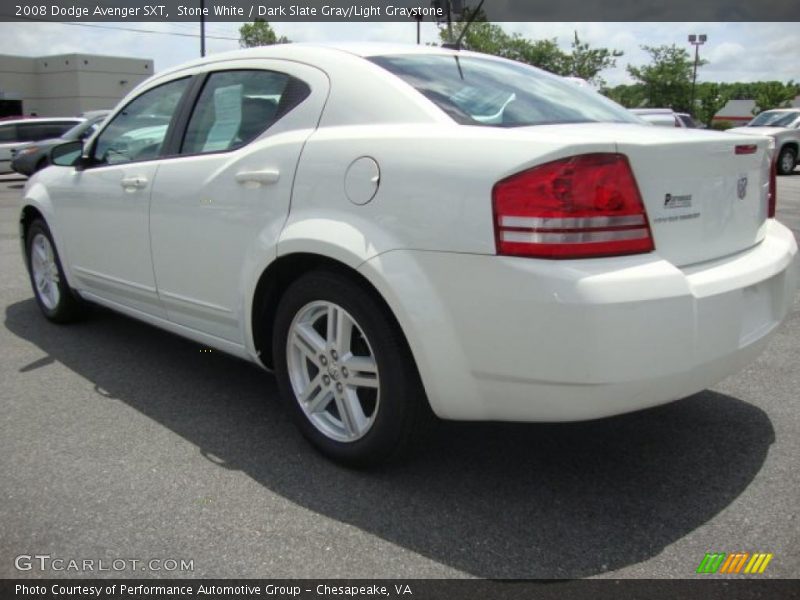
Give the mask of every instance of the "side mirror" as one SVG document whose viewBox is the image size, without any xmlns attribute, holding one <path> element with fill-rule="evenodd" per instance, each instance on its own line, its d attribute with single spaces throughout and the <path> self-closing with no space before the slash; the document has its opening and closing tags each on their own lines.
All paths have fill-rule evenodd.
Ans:
<svg viewBox="0 0 800 600">
<path fill-rule="evenodd" d="M 80 171 L 83 167 L 82 155 L 83 145 L 81 141 L 71 141 L 53 147 L 50 152 L 50 163 L 59 166 L 73 166 Z"/>
</svg>

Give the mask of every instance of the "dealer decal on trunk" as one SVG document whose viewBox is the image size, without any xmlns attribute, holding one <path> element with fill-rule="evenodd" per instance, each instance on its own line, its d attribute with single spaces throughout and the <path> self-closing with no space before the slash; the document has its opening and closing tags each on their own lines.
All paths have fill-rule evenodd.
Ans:
<svg viewBox="0 0 800 600">
<path fill-rule="evenodd" d="M 692 195 L 673 195 L 668 193 L 665 195 L 664 208 L 670 209 L 679 208 L 687 208 L 692 206 Z"/>
</svg>

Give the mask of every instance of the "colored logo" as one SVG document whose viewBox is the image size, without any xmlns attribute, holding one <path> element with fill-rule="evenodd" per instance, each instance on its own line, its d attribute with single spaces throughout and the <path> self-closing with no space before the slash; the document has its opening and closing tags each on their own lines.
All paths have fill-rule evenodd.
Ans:
<svg viewBox="0 0 800 600">
<path fill-rule="evenodd" d="M 758 553 L 738 552 L 729 554 L 723 553 L 706 553 L 696 571 L 699 574 L 762 574 L 773 557 L 773 553 Z"/>
</svg>

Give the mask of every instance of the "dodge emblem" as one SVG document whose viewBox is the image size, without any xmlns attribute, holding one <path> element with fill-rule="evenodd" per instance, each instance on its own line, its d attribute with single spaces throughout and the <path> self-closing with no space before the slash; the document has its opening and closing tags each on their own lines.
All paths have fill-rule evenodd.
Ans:
<svg viewBox="0 0 800 600">
<path fill-rule="evenodd" d="M 747 191 L 747 186 L 748 180 L 746 176 L 738 178 L 737 185 L 737 194 L 739 199 L 744 199 L 746 195 Z"/>
</svg>

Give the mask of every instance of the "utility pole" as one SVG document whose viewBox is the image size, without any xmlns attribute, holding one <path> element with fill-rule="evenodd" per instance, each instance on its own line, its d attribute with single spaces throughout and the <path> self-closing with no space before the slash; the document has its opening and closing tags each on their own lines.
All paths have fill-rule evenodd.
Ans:
<svg viewBox="0 0 800 600">
<path fill-rule="evenodd" d="M 697 71 L 699 60 L 699 47 L 707 41 L 707 34 L 701 34 L 697 35 L 693 34 L 688 35 L 688 40 L 695 48 L 695 55 L 691 93 L 690 112 L 694 117 L 695 101 L 695 91 Z"/>
<path fill-rule="evenodd" d="M 205 57 L 206 52 L 205 47 L 205 0 L 200 0 L 200 6 L 201 10 L 200 17 L 200 49 L 201 57 Z"/>
<path fill-rule="evenodd" d="M 417 9 L 413 9 L 411 16 L 416 22 L 416 44 L 420 46 L 421 40 L 421 24 L 423 17 L 421 11 Z"/>
</svg>

